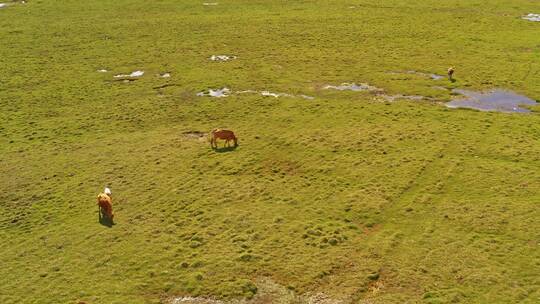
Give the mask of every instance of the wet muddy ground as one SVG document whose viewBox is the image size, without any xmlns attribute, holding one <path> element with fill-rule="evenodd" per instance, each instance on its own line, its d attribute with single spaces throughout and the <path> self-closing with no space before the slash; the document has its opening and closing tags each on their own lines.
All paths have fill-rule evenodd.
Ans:
<svg viewBox="0 0 540 304">
<path fill-rule="evenodd" d="M 207 138 L 208 133 L 207 132 L 197 131 L 187 131 L 182 133 L 183 136 L 190 139 L 195 139 L 201 141 L 202 141 L 206 138 Z"/>
<path fill-rule="evenodd" d="M 269 303 L 284 304 L 343 304 L 344 302 L 340 300 L 333 299 L 322 293 L 312 293 L 300 295 L 273 281 L 268 279 L 260 279 L 255 282 L 257 287 L 257 292 L 251 299 L 225 300 L 218 300 L 210 298 L 198 297 L 192 297 L 188 296 L 184 297 L 174 297 L 169 299 L 166 303 L 173 304 L 271 304 Z"/>
<path fill-rule="evenodd" d="M 401 71 L 403 72 L 398 71 L 388 72 L 391 74 L 409 74 L 418 75 L 424 77 L 430 78 L 433 80 L 439 80 L 445 78 L 445 76 L 433 73 L 416 71 L 414 70 L 409 70 L 407 71 Z"/>
<path fill-rule="evenodd" d="M 379 88 L 374 86 L 372 86 L 366 83 L 361 83 L 359 86 L 355 83 L 343 83 L 340 85 L 327 85 L 322 89 L 331 89 L 343 91 L 347 90 L 354 91 L 359 91 L 370 92 L 375 94 L 375 99 L 384 99 L 382 100 L 393 102 L 397 100 L 408 100 L 415 101 L 426 100 L 430 100 L 432 99 L 425 96 L 417 95 L 412 95 L 396 94 L 392 95 L 384 93 L 384 89 Z"/>
<path fill-rule="evenodd" d="M 328 85 L 322 88 L 325 89 L 331 89 L 343 91 L 347 90 L 354 91 L 373 91 L 371 92 L 383 91 L 382 89 L 375 87 L 365 83 L 361 83 L 358 85 L 355 83 L 343 83 L 340 85 Z"/>
<path fill-rule="evenodd" d="M 382 94 L 378 96 L 388 101 L 393 102 L 397 100 L 409 100 L 413 101 L 430 100 L 430 98 L 424 96 L 418 95 L 403 95 L 401 94 L 391 95 Z"/>
<path fill-rule="evenodd" d="M 234 93 L 235 94 L 258 94 L 265 97 L 272 97 L 276 98 L 283 97 L 299 97 L 311 100 L 315 98 L 307 95 L 300 94 L 302 95 L 294 95 L 286 93 L 279 93 L 268 91 L 245 90 L 239 91 L 234 92 L 227 88 L 219 89 L 216 90 L 210 89 L 207 91 L 203 91 L 196 94 L 197 96 L 220 97 L 227 97 Z"/>
</svg>

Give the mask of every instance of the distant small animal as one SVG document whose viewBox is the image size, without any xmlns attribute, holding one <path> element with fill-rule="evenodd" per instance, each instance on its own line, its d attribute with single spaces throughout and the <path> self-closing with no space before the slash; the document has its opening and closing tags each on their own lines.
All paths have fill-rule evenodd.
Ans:
<svg viewBox="0 0 540 304">
<path fill-rule="evenodd" d="M 102 215 L 107 217 L 108 218 L 112 221 L 114 216 L 112 209 L 112 202 L 111 193 L 110 189 L 106 188 L 104 192 L 105 193 L 100 193 L 97 198 L 98 204 L 97 202 L 100 217 L 100 219 Z"/>
<path fill-rule="evenodd" d="M 238 146 L 238 141 L 233 131 L 221 129 L 215 129 L 210 132 L 211 146 L 213 148 L 217 148 L 217 139 L 221 139 L 225 140 L 225 144 L 223 145 L 230 146 L 229 142 L 232 140 L 234 143 L 234 147 Z"/>
<path fill-rule="evenodd" d="M 451 80 L 453 79 L 454 69 L 455 68 L 451 67 L 447 69 L 449 70 L 447 71 L 449 79 Z"/>
</svg>

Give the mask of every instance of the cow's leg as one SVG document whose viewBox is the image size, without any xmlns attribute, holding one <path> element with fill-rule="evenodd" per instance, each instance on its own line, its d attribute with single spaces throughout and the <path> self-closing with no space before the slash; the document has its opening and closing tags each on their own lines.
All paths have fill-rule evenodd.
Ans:
<svg viewBox="0 0 540 304">
<path fill-rule="evenodd" d="M 110 206 L 108 206 L 106 212 L 107 212 L 107 216 L 111 219 L 112 219 L 112 207 Z"/>
</svg>

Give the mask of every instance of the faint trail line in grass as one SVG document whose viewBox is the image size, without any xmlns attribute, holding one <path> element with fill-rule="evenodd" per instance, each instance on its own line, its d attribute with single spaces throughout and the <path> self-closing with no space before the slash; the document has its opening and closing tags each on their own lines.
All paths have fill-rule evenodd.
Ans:
<svg viewBox="0 0 540 304">
<path fill-rule="evenodd" d="M 381 218 L 388 219 L 388 220 L 381 222 L 381 228 L 375 234 L 379 234 L 385 231 L 386 226 L 396 224 L 401 226 L 415 224 L 413 223 L 408 223 L 408 219 L 400 216 L 399 211 L 401 210 L 415 199 L 423 187 L 425 187 L 429 184 L 435 185 L 441 178 L 445 178 L 450 175 L 458 164 L 458 163 L 451 160 L 451 156 L 456 149 L 454 143 L 447 144 L 436 153 L 433 160 L 429 161 L 416 175 L 414 179 L 412 179 L 408 186 L 404 188 L 402 192 L 390 199 L 391 203 L 388 208 L 383 209 Z M 444 169 L 445 174 L 438 174 Z M 447 166 L 443 165 L 448 163 L 449 160 L 450 162 Z"/>
</svg>

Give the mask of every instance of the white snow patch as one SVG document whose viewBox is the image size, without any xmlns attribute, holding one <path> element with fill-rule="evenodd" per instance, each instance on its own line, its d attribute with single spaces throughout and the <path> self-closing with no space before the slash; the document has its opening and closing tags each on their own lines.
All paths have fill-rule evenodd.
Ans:
<svg viewBox="0 0 540 304">
<path fill-rule="evenodd" d="M 243 90 L 245 91 L 239 91 L 235 93 L 238 94 L 247 94 L 245 93 L 260 94 L 261 96 L 268 97 L 272 97 L 276 98 L 283 97 L 301 97 L 305 99 L 313 99 L 315 98 L 310 96 L 304 95 L 298 95 L 296 96 L 291 94 L 285 93 L 278 93 L 267 91 Z"/>
<path fill-rule="evenodd" d="M 221 89 L 215 89 L 217 90 L 210 89 L 206 92 L 201 92 L 197 93 L 197 96 L 204 96 L 221 98 L 222 97 L 227 97 L 230 95 L 231 91 L 229 88 L 223 88 Z"/>
<path fill-rule="evenodd" d="M 143 76 L 144 72 L 145 71 L 135 71 L 130 74 L 128 75 L 122 74 L 113 76 L 115 77 L 113 78 L 117 78 L 134 77 L 138 77 Z"/>
<path fill-rule="evenodd" d="M 237 58 L 236 56 L 222 55 L 212 55 L 210 58 L 211 61 L 229 61 Z"/>
<path fill-rule="evenodd" d="M 241 91 L 235 92 L 238 94 L 253 93 L 259 93 L 258 91 L 252 90 L 243 90 L 245 91 Z"/>
<path fill-rule="evenodd" d="M 294 96 L 286 93 L 275 93 L 267 91 L 262 91 L 261 94 L 263 96 L 269 97 L 273 97 L 277 98 L 283 96 L 288 97 L 292 97 Z"/>
<path fill-rule="evenodd" d="M 303 95 L 298 95 L 301 97 L 305 99 L 311 100 L 315 99 L 315 97 L 306 95 L 301 94 Z"/>
<path fill-rule="evenodd" d="M 522 17 L 522 19 L 531 21 L 536 22 L 540 22 L 540 14 L 536 14 L 530 13 Z"/>
</svg>

